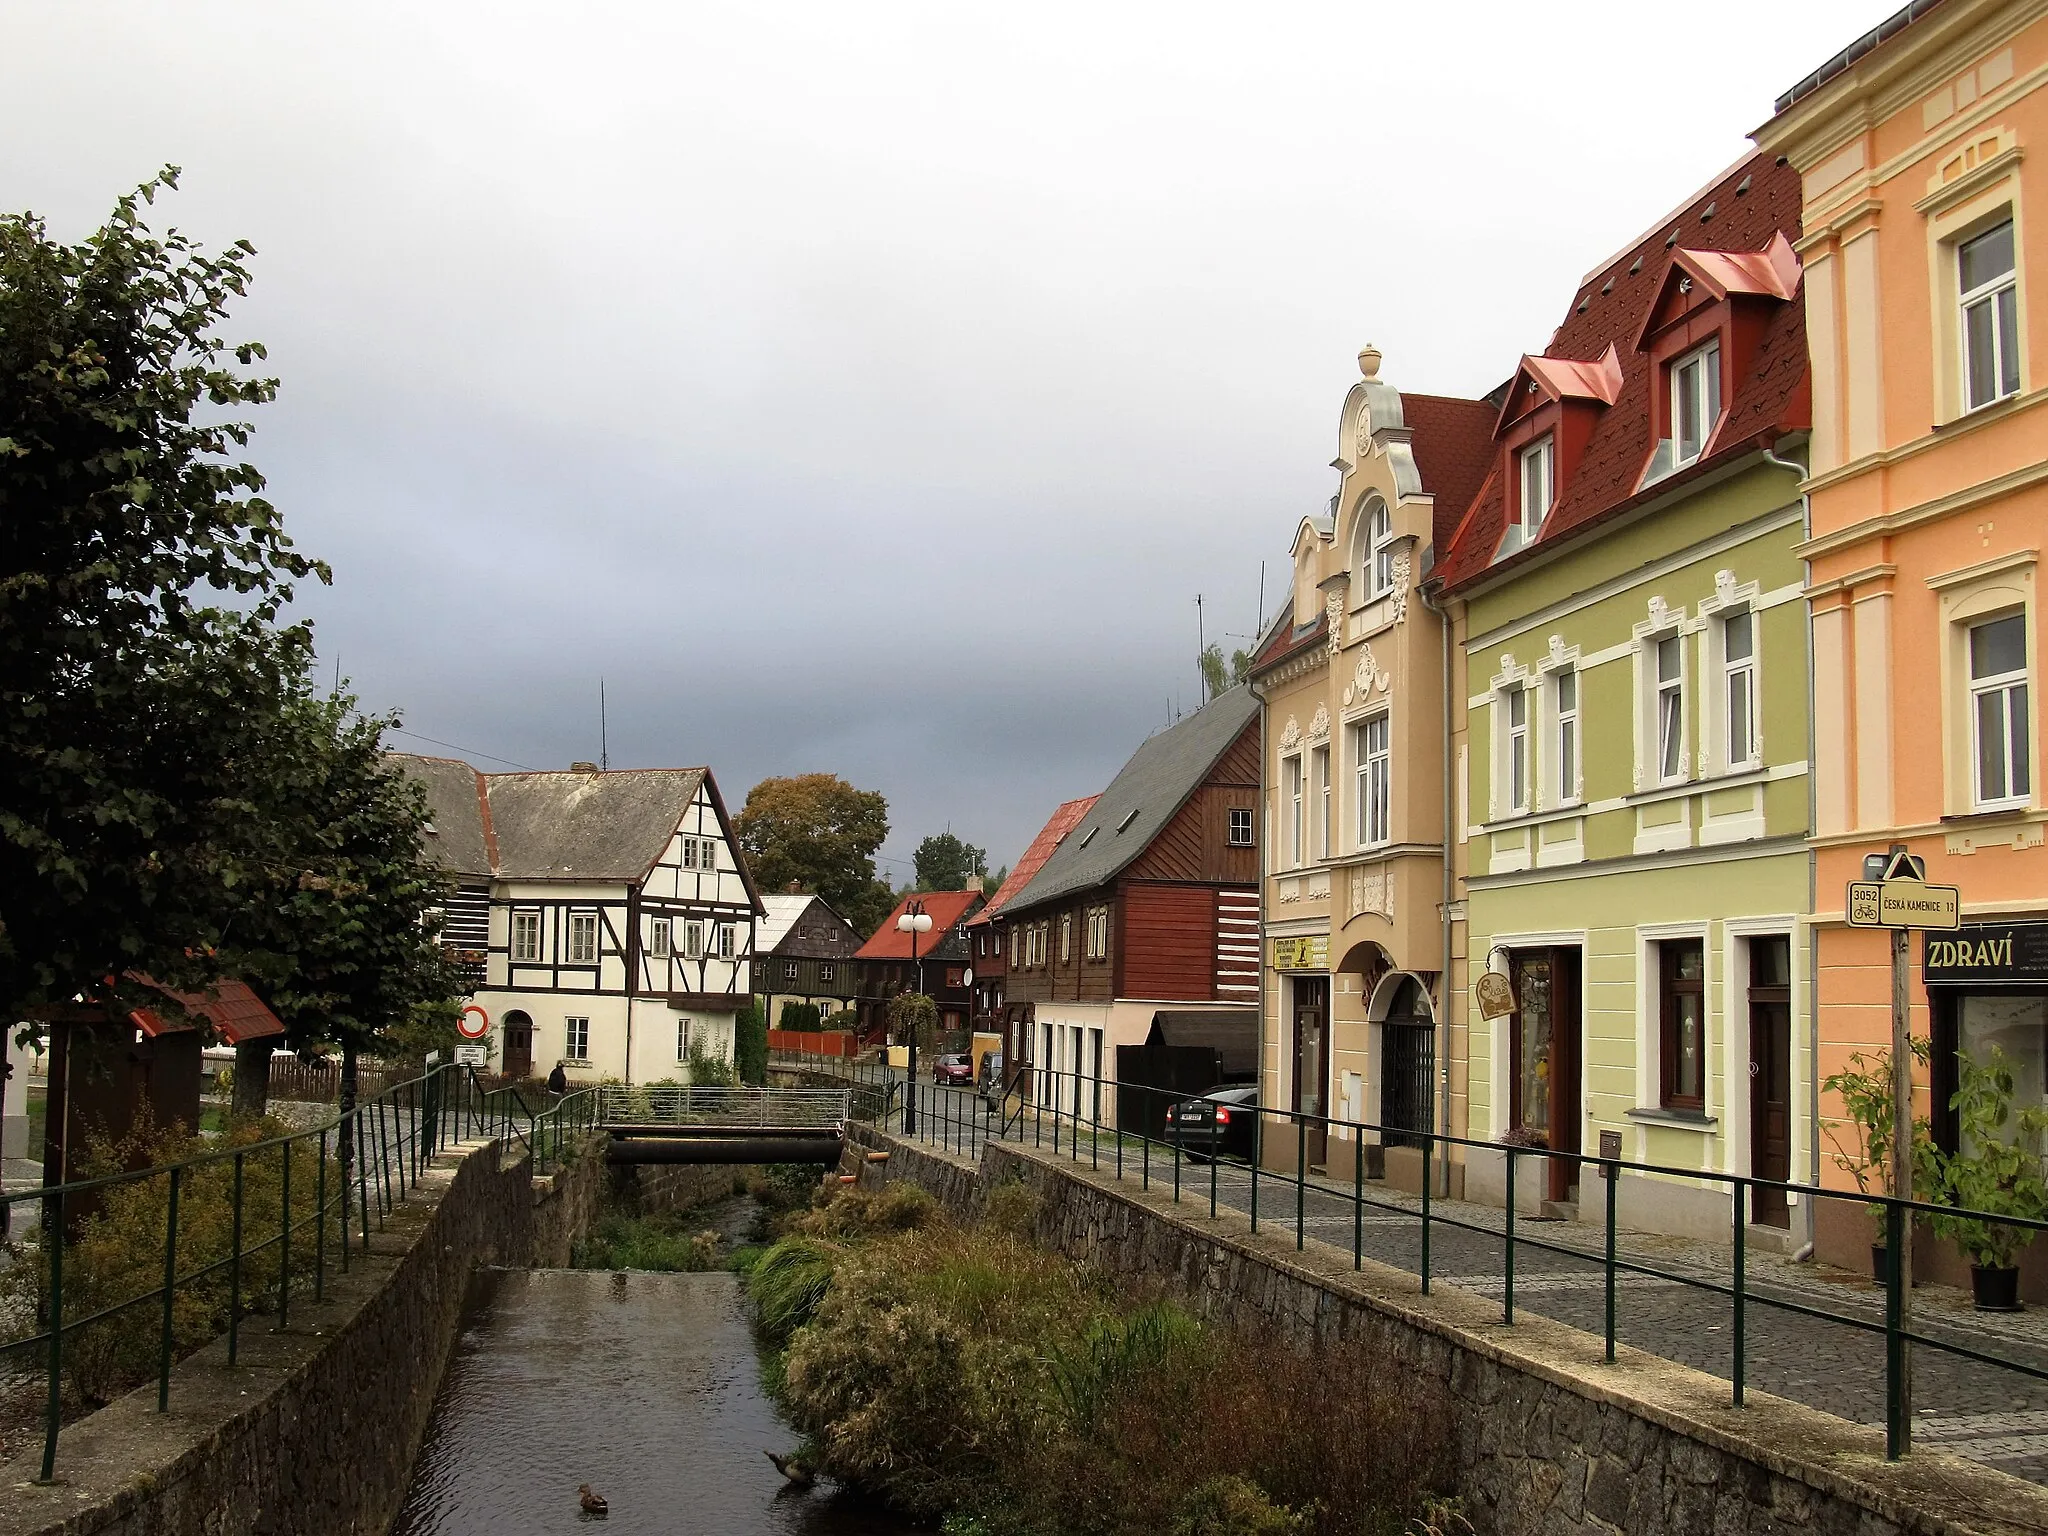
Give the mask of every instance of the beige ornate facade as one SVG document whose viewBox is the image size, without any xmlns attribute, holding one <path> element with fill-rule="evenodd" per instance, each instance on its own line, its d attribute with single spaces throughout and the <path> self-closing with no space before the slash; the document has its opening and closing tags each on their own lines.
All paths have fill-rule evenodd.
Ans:
<svg viewBox="0 0 2048 1536">
<path fill-rule="evenodd" d="M 1358 1159 L 1408 1187 L 1419 1187 L 1421 1154 L 1401 1133 L 1465 1129 L 1461 917 L 1446 862 L 1446 661 L 1463 644 L 1419 592 L 1434 554 L 1477 490 L 1496 408 L 1482 402 L 1403 394 L 1379 375 L 1380 354 L 1368 346 L 1339 418 L 1338 491 L 1324 515 L 1302 519 L 1294 534 L 1292 600 L 1264 635 L 1253 680 L 1264 704 L 1266 819 L 1262 1005 L 1264 1102 L 1340 1122 L 1307 1138 L 1309 1164 L 1348 1172 Z M 1292 1167 L 1296 1145 L 1266 1147 L 1266 1162 Z"/>
</svg>

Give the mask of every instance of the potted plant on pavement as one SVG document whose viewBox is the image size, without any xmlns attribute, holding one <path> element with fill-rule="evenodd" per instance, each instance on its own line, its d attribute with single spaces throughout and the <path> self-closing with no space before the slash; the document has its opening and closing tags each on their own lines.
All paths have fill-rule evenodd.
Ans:
<svg viewBox="0 0 2048 1536">
<path fill-rule="evenodd" d="M 2011 1062 L 1995 1044 L 1984 1062 L 1958 1052 L 1958 1089 L 1949 1103 L 1956 1116 L 1957 1148 L 1953 1153 L 1930 1147 L 1923 1161 L 1931 1171 L 1929 1199 L 1958 1208 L 1958 1214 L 1932 1217 L 1936 1234 L 1955 1242 L 1971 1265 L 1973 1297 L 1979 1310 L 2018 1311 L 2018 1251 L 2034 1238 L 2034 1230 L 1991 1218 L 2003 1217 L 2030 1220 L 2048 1219 L 2048 1183 L 2042 1169 L 2043 1136 L 2048 1132 L 2048 1107 L 2015 1105 L 2016 1080 Z"/>
<path fill-rule="evenodd" d="M 1849 1056 L 1849 1066 L 1823 1080 L 1822 1087 L 1839 1098 L 1854 1135 L 1853 1145 L 1845 1145 L 1836 1126 L 1830 1125 L 1826 1134 L 1835 1147 L 1833 1158 L 1865 1195 L 1891 1195 L 1895 1187 L 1890 1171 L 1894 1120 L 1891 1052 L 1885 1048 L 1868 1055 L 1858 1050 Z M 1889 1274 L 1884 1234 L 1887 1208 L 1875 1201 L 1867 1207 L 1874 1227 L 1871 1249 L 1873 1278 L 1881 1284 Z M 1916 1061 L 1924 1065 L 1929 1059 L 1929 1042 L 1915 1037 L 1910 1044 Z M 1916 1148 L 1929 1145 L 1926 1121 L 1916 1121 L 1913 1133 Z"/>
</svg>

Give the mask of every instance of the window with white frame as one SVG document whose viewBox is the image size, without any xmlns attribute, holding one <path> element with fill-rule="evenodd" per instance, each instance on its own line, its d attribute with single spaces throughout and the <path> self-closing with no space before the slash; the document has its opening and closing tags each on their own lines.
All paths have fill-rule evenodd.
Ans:
<svg viewBox="0 0 2048 1536">
<path fill-rule="evenodd" d="M 820 981 L 827 984 L 834 983 L 836 968 L 834 963 L 826 962 L 821 964 L 819 969 Z"/>
<path fill-rule="evenodd" d="M 1105 905 L 1090 908 L 1087 914 L 1086 945 L 1086 958 L 1099 961 L 1107 958 L 1108 946 L 1109 910 Z"/>
<path fill-rule="evenodd" d="M 1727 613 L 1721 620 L 1724 724 L 1727 766 L 1737 768 L 1753 763 L 1758 754 L 1756 730 L 1755 614 L 1747 608 Z"/>
<path fill-rule="evenodd" d="M 1566 667 L 1554 673 L 1551 682 L 1553 721 L 1555 787 L 1553 799 L 1558 804 L 1566 804 L 1577 799 L 1580 755 L 1579 678 L 1576 668 Z"/>
<path fill-rule="evenodd" d="M 1228 842 L 1231 847 L 1252 847 L 1254 825 L 1253 812 L 1250 808 L 1231 808 L 1228 813 Z"/>
<path fill-rule="evenodd" d="M 1391 514 L 1384 501 L 1374 498 L 1367 515 L 1364 542 L 1365 591 L 1368 598 L 1376 599 L 1390 594 L 1394 584 L 1394 532 Z"/>
<path fill-rule="evenodd" d="M 541 957 L 541 913 L 537 910 L 515 910 L 511 917 L 510 957 L 513 962 L 538 962 Z"/>
<path fill-rule="evenodd" d="M 598 958 L 598 915 L 593 912 L 571 912 L 568 919 L 567 952 L 566 960 L 568 964 L 594 964 Z"/>
<path fill-rule="evenodd" d="M 693 960 L 701 959 L 704 954 L 704 926 L 701 921 L 691 920 L 684 923 L 684 957 Z"/>
<path fill-rule="evenodd" d="M 699 846 L 698 867 L 706 871 L 715 871 L 718 866 L 718 842 L 713 839 L 702 839 Z"/>
<path fill-rule="evenodd" d="M 1355 768 L 1355 808 L 1360 846 L 1373 847 L 1385 844 L 1390 836 L 1390 735 L 1388 715 L 1380 713 L 1352 727 Z"/>
<path fill-rule="evenodd" d="M 1068 912 L 1061 915 L 1059 922 L 1060 943 L 1059 947 L 1061 964 L 1070 963 L 1071 957 L 1072 913 Z"/>
<path fill-rule="evenodd" d="M 1009 930 L 1008 947 L 1008 964 L 1013 967 L 1019 966 L 1019 934 L 1021 930 L 1013 927 Z"/>
<path fill-rule="evenodd" d="M 672 946 L 672 920 L 665 917 L 657 917 L 650 920 L 649 941 L 649 953 L 652 958 L 663 959 L 670 957 Z"/>
<path fill-rule="evenodd" d="M 1697 459 L 1704 451 L 1720 413 L 1721 395 L 1719 342 L 1715 340 L 1674 361 L 1670 369 L 1670 402 L 1674 465 L 1686 465 Z"/>
<path fill-rule="evenodd" d="M 783 976 L 785 980 L 793 981 L 798 978 L 799 964 L 796 960 L 785 960 L 783 966 Z"/>
<path fill-rule="evenodd" d="M 681 854 L 682 866 L 687 869 L 697 869 L 699 841 L 693 837 L 684 837 L 681 841 Z"/>
<path fill-rule="evenodd" d="M 2014 222 L 2009 219 L 1958 245 L 1956 255 L 1960 298 L 1964 396 L 1966 409 L 1974 409 L 2019 392 L 2019 367 Z"/>
<path fill-rule="evenodd" d="M 1507 810 L 1512 813 L 1525 812 L 1529 807 L 1529 750 L 1528 689 L 1518 684 L 1508 688 L 1503 701 Z"/>
<path fill-rule="evenodd" d="M 690 1029 L 690 1021 L 686 1016 L 678 1020 L 677 1033 L 677 1058 L 679 1062 L 689 1060 Z"/>
<path fill-rule="evenodd" d="M 731 924 L 720 924 L 717 928 L 717 953 L 719 958 L 729 960 L 734 957 L 736 950 L 736 935 L 735 926 Z"/>
<path fill-rule="evenodd" d="M 1552 437 L 1545 436 L 1522 450 L 1519 457 L 1520 526 L 1522 540 L 1525 544 L 1536 538 L 1551 507 L 1554 494 L 1554 447 Z"/>
<path fill-rule="evenodd" d="M 1653 644 L 1656 684 L 1654 711 L 1657 772 L 1660 782 L 1672 782 L 1681 778 L 1684 764 L 1685 716 L 1682 639 L 1676 634 L 1657 639 Z"/>
<path fill-rule="evenodd" d="M 565 1019 L 565 1036 L 564 1055 L 567 1060 L 582 1061 L 589 1059 L 589 1018 L 580 1016 L 572 1016 Z"/>
<path fill-rule="evenodd" d="M 1286 786 L 1289 799 L 1289 864 L 1299 866 L 1303 863 L 1304 841 L 1304 801 L 1303 762 L 1298 754 L 1285 759 Z"/>
<path fill-rule="evenodd" d="M 1993 809 L 2026 804 L 2031 796 L 2031 734 L 2028 691 L 2026 619 L 2024 613 L 2015 613 L 1972 625 L 1967 633 L 1976 807 Z"/>
<path fill-rule="evenodd" d="M 1316 853 L 1318 858 L 1327 859 L 1333 853 L 1332 830 L 1331 750 L 1325 745 L 1313 750 L 1312 757 L 1316 799 L 1315 812 L 1317 833 L 1316 838 Z"/>
</svg>

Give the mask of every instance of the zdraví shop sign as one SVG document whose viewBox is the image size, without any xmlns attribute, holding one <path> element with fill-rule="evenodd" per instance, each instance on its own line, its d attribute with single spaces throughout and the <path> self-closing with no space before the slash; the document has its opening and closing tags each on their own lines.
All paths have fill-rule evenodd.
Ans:
<svg viewBox="0 0 2048 1536">
<path fill-rule="evenodd" d="M 1924 982 L 2048 983 L 2048 922 L 1970 925 L 1947 933 L 1927 933 L 1924 940 L 1923 975 Z"/>
</svg>

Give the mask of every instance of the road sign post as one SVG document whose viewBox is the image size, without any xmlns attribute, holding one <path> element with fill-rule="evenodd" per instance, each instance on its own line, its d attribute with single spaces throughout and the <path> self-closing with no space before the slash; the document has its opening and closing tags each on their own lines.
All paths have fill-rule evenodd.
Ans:
<svg viewBox="0 0 2048 1536">
<path fill-rule="evenodd" d="M 1912 928 L 1952 930 L 1961 926 L 1960 888 L 1926 884 L 1923 862 L 1895 843 L 1887 853 L 1866 859 L 1866 880 L 1849 882 L 1845 898 L 1845 917 L 1850 926 L 1888 928 L 1890 933 L 1892 1029 L 1891 1048 L 1893 1114 L 1890 1192 L 1898 1200 L 1913 1199 L 1912 1144 L 1912 1059 L 1907 937 Z M 1910 1450 L 1912 1405 L 1911 1346 L 1900 1340 L 1888 1422 L 1888 1455 L 1895 1459 Z M 1887 1245 L 1900 1334 L 1910 1329 L 1913 1220 L 1909 1211 L 1890 1229 L 1899 1235 Z"/>
</svg>

